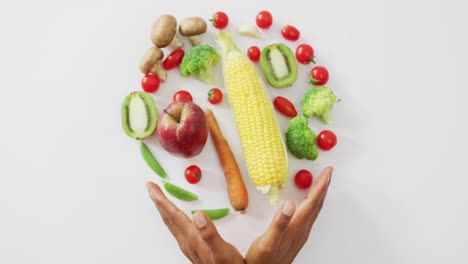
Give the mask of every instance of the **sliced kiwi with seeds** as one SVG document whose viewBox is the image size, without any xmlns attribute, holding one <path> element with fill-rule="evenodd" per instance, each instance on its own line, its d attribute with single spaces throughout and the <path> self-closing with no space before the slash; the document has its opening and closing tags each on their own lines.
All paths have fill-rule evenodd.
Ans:
<svg viewBox="0 0 468 264">
<path fill-rule="evenodd" d="M 264 75 L 269 84 L 274 87 L 278 88 L 282 88 L 291 86 L 296 81 L 298 76 L 297 63 L 293 51 L 286 45 L 281 43 L 277 43 L 268 46 L 263 49 L 261 54 L 260 61 L 261 68 Z"/>
<path fill-rule="evenodd" d="M 156 127 L 157 121 L 157 110 L 153 100 L 151 96 L 145 92 L 133 92 L 125 98 L 122 107 L 122 123 L 123 129 L 127 135 L 133 138 L 140 140 L 150 136 L 154 131 Z"/>
</svg>

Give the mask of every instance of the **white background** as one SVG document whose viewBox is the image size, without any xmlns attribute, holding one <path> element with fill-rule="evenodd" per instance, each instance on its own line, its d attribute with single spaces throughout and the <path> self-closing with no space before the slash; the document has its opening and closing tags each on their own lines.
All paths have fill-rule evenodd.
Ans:
<svg viewBox="0 0 468 264">
<path fill-rule="evenodd" d="M 299 42 L 308 42 L 315 47 L 318 62 L 328 67 L 331 75 L 329 85 L 343 101 L 335 107 L 335 122 L 328 127 L 337 133 L 339 142 L 336 148 L 321 155 L 316 162 L 302 161 L 290 157 L 290 174 L 301 168 L 309 168 L 316 176 L 328 163 L 336 167 L 327 200 L 308 241 L 294 263 L 467 263 L 468 207 L 466 161 L 467 156 L 467 86 L 468 34 L 465 1 L 259 1 L 45 1 L 1 1 L 0 6 L 0 86 L 1 92 L 0 121 L 0 263 L 187 263 L 185 259 L 148 198 L 144 185 L 147 180 L 160 181 L 141 160 L 138 143 L 122 133 L 120 119 L 120 104 L 129 91 L 140 90 L 139 60 L 146 48 L 150 47 L 149 32 L 154 19 L 162 13 L 172 13 L 179 19 L 195 15 L 207 18 L 216 11 L 225 10 L 231 17 L 230 31 L 235 32 L 239 24 L 252 23 L 257 12 L 266 8 L 274 14 L 275 24 L 259 41 L 235 35 L 241 48 L 281 41 L 279 30 L 283 24 L 295 24 L 303 33 L 300 41 L 287 43 L 294 48 Z M 146 141 L 167 170 L 172 181 L 200 194 L 201 200 L 194 203 L 174 202 L 184 210 L 229 206 L 224 187 L 224 180 L 210 140 L 202 154 L 190 160 L 173 157 L 164 152 L 154 136 Z M 253 240 L 265 230 L 277 208 L 269 206 L 266 197 L 259 195 L 251 182 L 247 181 L 251 202 L 245 217 L 234 212 L 216 223 L 220 233 L 244 254 Z M 206 93 L 210 87 L 193 79 L 181 79 L 174 70 L 154 97 L 159 110 L 164 109 L 177 89 L 189 89 L 200 106 L 207 108 Z M 233 147 L 245 176 L 245 168 L 227 99 L 222 105 L 212 107 Z M 271 95 L 286 95 L 298 106 L 306 86 L 309 66 L 301 66 L 299 80 L 293 87 L 282 90 L 269 89 Z M 204 169 L 204 177 L 199 185 L 189 186 L 182 178 L 183 169 L 194 162 Z M 288 187 L 282 194 L 282 200 L 291 199 L 299 203 L 305 193 L 295 189 L 291 176 Z M 313 118 L 310 125 L 317 132 L 326 127 Z M 212 27 L 203 39 L 211 44 L 215 32 Z M 283 132 L 289 120 L 279 115 Z"/>
</svg>

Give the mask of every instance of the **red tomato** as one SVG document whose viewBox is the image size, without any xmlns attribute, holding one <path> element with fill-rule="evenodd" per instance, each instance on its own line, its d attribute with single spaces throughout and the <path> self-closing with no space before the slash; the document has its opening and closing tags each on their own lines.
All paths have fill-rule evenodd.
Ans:
<svg viewBox="0 0 468 264">
<path fill-rule="evenodd" d="M 310 45 L 306 44 L 300 44 L 296 49 L 296 55 L 297 61 L 303 64 L 308 64 L 311 62 L 315 63 L 314 58 L 315 57 L 313 48 Z"/>
<path fill-rule="evenodd" d="M 304 170 L 304 169 L 297 172 L 294 179 L 296 186 L 300 189 L 306 189 L 310 187 L 313 181 L 313 175 L 308 170 Z"/>
<path fill-rule="evenodd" d="M 295 27 L 291 25 L 288 25 L 284 26 L 281 32 L 284 38 L 288 40 L 295 41 L 299 39 L 300 35 L 300 34 L 299 30 Z"/>
<path fill-rule="evenodd" d="M 327 151 L 333 148 L 337 143 L 337 138 L 335 134 L 331 131 L 329 130 L 325 130 L 321 132 L 320 132 L 317 138 L 317 145 L 323 150 Z"/>
<path fill-rule="evenodd" d="M 263 29 L 267 29 L 271 26 L 273 22 L 273 18 L 271 13 L 268 11 L 264 10 L 260 12 L 259 12 L 256 17 L 256 23 L 258 27 Z"/>
<path fill-rule="evenodd" d="M 179 90 L 181 91 L 176 92 L 173 97 L 173 101 L 180 101 L 184 100 L 193 101 L 192 97 L 190 93 L 184 90 Z"/>
<path fill-rule="evenodd" d="M 187 181 L 192 184 L 195 184 L 199 182 L 202 176 L 202 174 L 201 170 L 198 166 L 194 165 L 189 165 L 191 166 L 187 167 L 184 174 Z"/>
<path fill-rule="evenodd" d="M 223 97 L 223 94 L 221 90 L 217 88 L 211 88 L 208 94 L 208 101 L 213 104 L 218 104 L 222 101 Z"/>
<path fill-rule="evenodd" d="M 325 67 L 321 66 L 317 66 L 313 68 L 312 69 L 310 73 L 311 79 L 309 83 L 311 83 L 314 85 L 325 85 L 327 82 L 329 78 L 329 74 L 327 69 Z"/>
<path fill-rule="evenodd" d="M 274 102 L 273 102 L 276 109 L 281 113 L 289 117 L 293 117 L 297 116 L 297 112 L 293 104 L 286 98 L 281 96 L 277 96 L 276 98 L 275 96 Z"/>
<path fill-rule="evenodd" d="M 259 60 L 261 53 L 260 49 L 256 46 L 252 46 L 248 49 L 247 54 L 248 56 L 253 62 L 257 62 Z"/>
<path fill-rule="evenodd" d="M 156 92 L 158 89 L 160 85 L 160 80 L 158 76 L 156 75 L 151 75 L 147 74 L 142 78 L 141 83 L 141 85 L 144 91 L 150 93 Z"/>
<path fill-rule="evenodd" d="M 215 13 L 214 13 L 213 17 L 210 20 L 215 28 L 219 29 L 223 29 L 226 28 L 229 22 L 229 20 L 228 16 L 225 12 L 219 11 Z"/>
<path fill-rule="evenodd" d="M 183 50 L 179 48 L 172 51 L 164 60 L 162 64 L 163 68 L 167 70 L 173 69 L 174 68 L 180 65 L 185 54 L 184 50 Z"/>
</svg>

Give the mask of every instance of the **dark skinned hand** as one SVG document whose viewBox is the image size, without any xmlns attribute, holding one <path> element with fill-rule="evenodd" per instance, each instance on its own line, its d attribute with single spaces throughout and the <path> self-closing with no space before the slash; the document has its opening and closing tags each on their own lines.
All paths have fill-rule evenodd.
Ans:
<svg viewBox="0 0 468 264">
<path fill-rule="evenodd" d="M 195 213 L 192 220 L 169 200 L 166 197 L 162 192 L 159 186 L 149 181 L 146 185 L 150 196 L 161 216 L 164 222 L 175 238 L 185 256 L 193 263 L 200 264 L 219 264 L 230 263 L 234 264 L 241 263 L 245 263 L 243 257 L 236 248 L 221 237 L 213 223 L 204 213 L 200 211 Z"/>
<path fill-rule="evenodd" d="M 308 239 L 311 229 L 321 209 L 325 199 L 330 181 L 333 168 L 328 166 L 322 172 L 316 182 L 313 184 L 304 200 L 297 209 L 292 201 L 287 201 L 278 211 L 275 215 L 272 222 L 266 232 L 255 240 L 249 249 L 245 259 L 247 263 L 264 264 L 284 264 L 292 262 Z"/>
<path fill-rule="evenodd" d="M 192 220 L 175 206 L 163 193 L 157 184 L 150 182 L 146 184 L 149 194 L 160 214 L 164 222 L 175 238 L 185 256 L 193 263 L 200 264 L 210 263 L 214 264 L 223 263 L 282 264 L 291 263 L 295 258 L 307 240 L 313 225 L 323 205 L 331 178 L 333 167 L 327 167 L 322 172 L 319 177 L 309 190 L 307 196 L 297 209 L 293 201 L 287 201 L 277 212 L 266 232 L 255 240 L 246 254 L 245 259 L 233 245 L 227 242 L 221 237 L 212 221 L 201 211 L 194 214 Z"/>
</svg>

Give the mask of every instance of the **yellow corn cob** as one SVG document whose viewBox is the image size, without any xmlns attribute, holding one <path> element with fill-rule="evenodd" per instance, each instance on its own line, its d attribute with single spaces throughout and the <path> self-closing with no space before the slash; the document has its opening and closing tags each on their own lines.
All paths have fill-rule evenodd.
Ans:
<svg viewBox="0 0 468 264">
<path fill-rule="evenodd" d="M 278 191 L 284 188 L 287 182 L 288 170 L 287 153 L 279 126 L 274 111 L 271 101 L 264 84 L 253 64 L 235 44 L 229 34 L 225 32 L 221 32 L 217 37 L 216 40 L 222 50 L 223 66 L 225 85 L 234 116 L 250 178 L 260 191 L 269 193 L 271 204 L 276 204 L 279 199 L 279 195 Z"/>
</svg>

